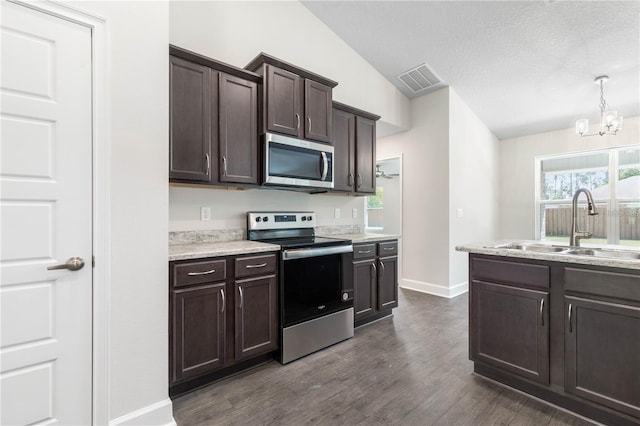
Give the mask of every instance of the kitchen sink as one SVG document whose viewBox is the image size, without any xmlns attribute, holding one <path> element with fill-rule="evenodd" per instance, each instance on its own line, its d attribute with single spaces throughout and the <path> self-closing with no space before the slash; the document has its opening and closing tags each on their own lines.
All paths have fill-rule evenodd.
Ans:
<svg viewBox="0 0 640 426">
<path fill-rule="evenodd" d="M 627 259 L 636 259 L 640 260 L 640 252 L 625 250 L 602 249 L 592 248 L 576 248 L 568 251 L 567 254 L 587 256 L 597 257 L 604 258 Z"/>
<path fill-rule="evenodd" d="M 489 247 L 491 248 L 495 248 L 516 250 L 537 252 L 542 253 L 563 253 L 567 252 L 571 248 L 564 246 L 559 246 L 540 244 L 518 243 L 510 243 L 499 245 Z"/>
<path fill-rule="evenodd" d="M 503 249 L 543 253 L 569 255 L 587 256 L 592 257 L 631 260 L 640 260 L 640 251 L 616 249 L 592 248 L 586 248 L 551 245 L 532 243 L 514 243 L 509 243 L 487 246 L 487 248 Z"/>
</svg>

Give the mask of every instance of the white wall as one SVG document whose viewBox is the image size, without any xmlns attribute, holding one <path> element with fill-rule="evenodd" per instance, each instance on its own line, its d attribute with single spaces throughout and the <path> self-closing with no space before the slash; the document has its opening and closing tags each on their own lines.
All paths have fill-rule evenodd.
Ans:
<svg viewBox="0 0 640 426">
<path fill-rule="evenodd" d="M 310 194 L 290 191 L 261 189 L 241 190 L 234 190 L 188 187 L 170 187 L 169 226 L 170 231 L 234 229 L 246 229 L 246 211 L 267 211 L 272 210 L 315 211 L 318 226 L 341 225 L 359 225 L 364 228 L 364 217 L 365 197 L 342 196 L 319 194 Z M 200 221 L 200 207 L 211 207 L 211 221 Z M 340 219 L 334 219 L 334 208 L 340 208 Z M 357 219 L 352 217 L 352 208 L 357 208 Z"/>
<path fill-rule="evenodd" d="M 449 200 L 450 227 L 449 240 L 449 278 L 450 287 L 459 286 L 459 291 L 466 287 L 468 276 L 468 253 L 455 251 L 455 246 L 465 243 L 496 240 L 498 236 L 499 212 L 499 140 L 469 108 L 453 89 L 450 89 L 449 110 L 449 182 L 450 189 Z M 457 217 L 457 209 L 462 209 L 463 217 Z"/>
<path fill-rule="evenodd" d="M 451 88 L 444 88 L 411 101 L 411 121 L 413 126 L 409 131 L 378 140 L 378 159 L 400 153 L 404 155 L 403 181 L 403 220 L 402 245 L 403 259 L 401 283 L 404 287 L 448 297 L 463 293 L 467 288 L 467 254 L 454 251 L 456 245 L 469 242 L 492 240 L 498 237 L 499 141 Z M 463 218 L 457 218 L 457 208 L 463 209 Z"/>
<path fill-rule="evenodd" d="M 107 74 L 109 81 L 111 165 L 110 174 L 111 255 L 109 292 L 109 351 L 108 355 L 109 399 L 109 418 L 113 421 L 131 413 L 133 423 L 166 424 L 173 422 L 168 392 L 168 229 L 168 167 L 168 40 L 169 8 L 167 2 L 106 2 L 74 2 L 69 4 L 79 9 L 106 18 L 109 32 L 109 54 Z M 148 416 L 136 417 L 137 413 Z"/>
<path fill-rule="evenodd" d="M 405 96 L 305 7 L 297 1 L 173 1 L 170 5 L 170 40 L 173 44 L 242 68 L 262 51 L 339 82 L 333 93 L 334 100 L 380 115 L 385 125 L 380 125 L 378 130 L 381 135 L 387 127 L 405 129 L 409 127 L 409 101 Z"/>
<path fill-rule="evenodd" d="M 434 292 L 448 288 L 449 236 L 449 163 L 448 159 L 449 143 L 449 88 L 444 88 L 437 91 L 415 99 L 411 101 L 411 118 L 412 128 L 406 132 L 380 139 L 377 144 L 377 158 L 383 158 L 402 153 L 403 157 L 403 237 L 401 241 L 403 258 L 401 286 L 425 289 L 434 288 Z"/>
<path fill-rule="evenodd" d="M 640 144 L 640 117 L 625 118 L 624 129 L 616 136 L 596 136 L 581 138 L 576 134 L 573 127 L 563 130 L 542 133 L 504 140 L 500 141 L 500 205 L 499 209 L 500 223 L 500 239 L 535 239 L 535 157 L 537 156 L 577 152 Z"/>
</svg>

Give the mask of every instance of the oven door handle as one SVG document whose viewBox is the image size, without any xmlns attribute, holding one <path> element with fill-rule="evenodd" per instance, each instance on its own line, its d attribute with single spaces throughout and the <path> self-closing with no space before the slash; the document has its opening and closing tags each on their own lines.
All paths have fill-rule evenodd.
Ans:
<svg viewBox="0 0 640 426">
<path fill-rule="evenodd" d="M 282 259 L 286 261 L 287 260 L 315 257 L 327 255 L 349 253 L 353 252 L 353 245 L 342 245 L 340 246 L 336 246 L 313 248 L 304 248 L 284 250 L 282 252 Z"/>
</svg>

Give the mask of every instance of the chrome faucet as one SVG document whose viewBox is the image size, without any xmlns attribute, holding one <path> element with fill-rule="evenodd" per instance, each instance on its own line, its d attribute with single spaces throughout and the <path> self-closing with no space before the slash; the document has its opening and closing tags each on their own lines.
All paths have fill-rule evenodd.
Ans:
<svg viewBox="0 0 640 426">
<path fill-rule="evenodd" d="M 577 206 L 580 193 L 586 194 L 588 207 L 587 206 L 588 215 L 593 216 L 598 214 L 596 211 L 595 204 L 592 195 L 589 190 L 582 188 L 576 191 L 573 197 L 572 204 L 572 215 L 570 236 L 569 245 L 572 246 L 579 246 L 579 239 L 587 239 L 592 237 L 591 233 L 577 230 Z"/>
</svg>

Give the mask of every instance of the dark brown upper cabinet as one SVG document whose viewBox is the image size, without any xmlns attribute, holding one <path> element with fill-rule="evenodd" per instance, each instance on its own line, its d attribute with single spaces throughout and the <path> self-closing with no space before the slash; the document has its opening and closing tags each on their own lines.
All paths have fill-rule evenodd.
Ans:
<svg viewBox="0 0 640 426">
<path fill-rule="evenodd" d="M 258 184 L 258 131 L 257 127 L 258 91 L 257 84 L 252 82 L 220 72 L 219 80 L 219 182 Z"/>
<path fill-rule="evenodd" d="M 338 83 L 324 77 L 271 56 L 262 52 L 244 68 L 264 76 L 263 99 L 262 132 L 274 132 L 327 143 L 332 143 L 332 89 Z"/>
<path fill-rule="evenodd" d="M 333 101 L 333 118 L 334 168 L 334 191 L 345 192 L 354 192 L 360 194 L 375 194 L 376 184 L 375 170 L 376 158 L 375 154 L 376 134 L 376 122 L 380 117 L 376 115 Z"/>
<path fill-rule="evenodd" d="M 258 87 L 262 80 L 259 75 L 197 54 L 174 46 L 170 46 L 170 182 L 221 185 L 256 186 L 258 182 Z"/>
<path fill-rule="evenodd" d="M 176 57 L 170 57 L 170 120 L 171 124 L 170 139 L 170 156 L 169 175 L 171 179 L 209 182 L 211 178 L 212 133 L 217 125 L 217 120 L 212 120 L 213 115 L 217 116 L 217 111 L 213 111 L 218 105 L 212 101 L 215 96 L 212 80 L 212 70 L 205 66 L 187 61 Z"/>
<path fill-rule="evenodd" d="M 267 130 L 297 137 L 302 137 L 301 123 L 302 118 L 302 78 L 294 73 L 271 66 L 267 65 L 265 68 L 265 87 L 271 89 L 267 92 L 265 88 L 264 98 L 266 103 L 264 111 L 264 122 Z"/>
</svg>

